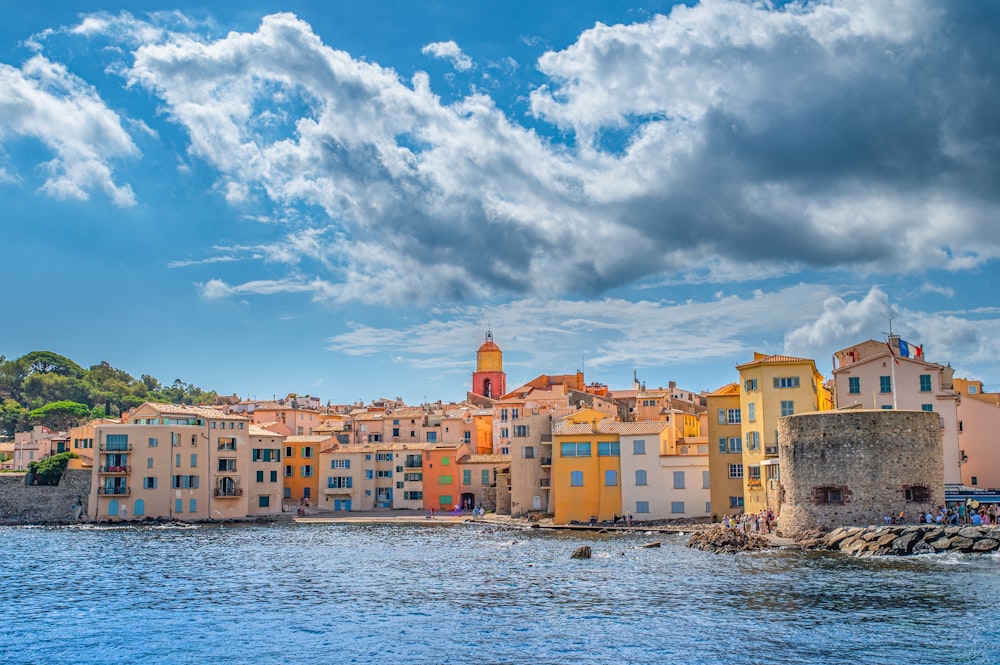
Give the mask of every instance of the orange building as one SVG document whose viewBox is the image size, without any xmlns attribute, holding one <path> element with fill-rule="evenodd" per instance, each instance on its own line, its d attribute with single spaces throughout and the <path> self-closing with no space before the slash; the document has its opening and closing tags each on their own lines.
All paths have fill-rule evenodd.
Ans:
<svg viewBox="0 0 1000 665">
<path fill-rule="evenodd" d="M 287 436 L 284 441 L 283 478 L 283 498 L 286 503 L 297 503 L 301 505 L 318 505 L 320 472 L 319 465 L 319 452 L 338 442 L 334 436 L 324 435 Z"/>
</svg>

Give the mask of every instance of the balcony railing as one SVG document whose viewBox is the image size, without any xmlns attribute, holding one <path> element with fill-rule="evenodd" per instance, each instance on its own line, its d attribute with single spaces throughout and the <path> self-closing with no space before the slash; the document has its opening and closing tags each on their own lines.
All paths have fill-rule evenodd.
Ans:
<svg viewBox="0 0 1000 665">
<path fill-rule="evenodd" d="M 541 456 L 540 461 L 541 466 L 551 466 L 552 462 L 552 458 L 550 457 L 542 457 Z"/>
<path fill-rule="evenodd" d="M 100 453 L 110 453 L 127 452 L 132 450 L 132 443 L 111 443 L 113 444 L 104 443 L 99 446 Z"/>
<path fill-rule="evenodd" d="M 99 467 L 99 473 L 106 474 L 126 474 L 131 472 L 131 465 L 120 466 L 116 466 L 107 465 Z"/>
<path fill-rule="evenodd" d="M 753 489 L 760 489 L 762 485 L 760 479 L 748 479 L 747 484 L 748 488 Z"/>
<path fill-rule="evenodd" d="M 243 495 L 243 488 L 214 488 L 214 496 L 220 498 L 235 498 Z"/>
<path fill-rule="evenodd" d="M 110 487 L 98 486 L 98 495 L 111 495 L 122 496 L 130 494 L 130 488 L 126 486 L 127 487 Z"/>
<path fill-rule="evenodd" d="M 765 454 L 768 455 L 777 455 L 778 453 L 778 446 L 766 446 L 765 449 Z"/>
<path fill-rule="evenodd" d="M 408 461 L 404 463 L 404 468 L 422 468 L 422 460 L 414 462 Z"/>
</svg>

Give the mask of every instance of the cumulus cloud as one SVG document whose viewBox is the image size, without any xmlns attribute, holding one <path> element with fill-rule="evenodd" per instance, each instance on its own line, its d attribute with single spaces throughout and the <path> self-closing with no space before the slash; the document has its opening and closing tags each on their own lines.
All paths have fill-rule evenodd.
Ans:
<svg viewBox="0 0 1000 665">
<path fill-rule="evenodd" d="M 405 81 L 393 70 L 330 47 L 294 14 L 267 15 L 256 30 L 207 39 L 176 22 L 168 32 L 124 15 L 81 23 L 80 32 L 122 32 L 137 44 L 125 71 L 129 85 L 150 90 L 190 139 L 189 153 L 220 173 L 217 188 L 233 206 L 244 209 L 265 201 L 278 208 L 302 206 L 323 211 L 310 225 L 322 234 L 325 260 L 315 263 L 316 296 L 337 301 L 460 301 L 479 296 L 551 297 L 592 296 L 638 281 L 722 279 L 746 269 L 762 276 L 844 268 L 870 276 L 940 267 L 964 271 L 1000 257 L 1000 236 L 993 232 L 998 206 L 999 89 L 991 83 L 1000 62 L 995 36 L 1000 10 L 987 3 L 839 2 L 776 5 L 712 0 L 629 25 L 596 25 L 563 50 L 547 52 L 537 64 L 547 81 L 530 96 L 535 126 L 510 119 L 481 91 L 444 105 L 422 72 Z M 465 56 L 454 42 L 436 42 L 424 51 L 463 64 Z"/>
<path fill-rule="evenodd" d="M 118 206 L 131 206 L 135 204 L 135 196 L 129 184 L 117 184 L 113 176 L 111 165 L 116 159 L 138 156 L 138 150 L 123 127 L 121 118 L 108 107 L 93 88 L 74 75 L 63 65 L 49 60 L 41 55 L 34 55 L 19 69 L 0 63 L 0 144 L 19 138 L 30 138 L 40 142 L 53 154 L 51 159 L 38 165 L 45 178 L 41 189 L 52 197 L 87 200 L 93 191 L 102 191 Z M 16 177 L 9 173 L 7 180 Z"/>
<path fill-rule="evenodd" d="M 421 50 L 422 53 L 438 58 L 451 61 L 456 70 L 463 71 L 467 71 L 473 68 L 473 63 L 471 58 L 462 51 L 455 41 L 442 41 L 427 44 Z"/>
</svg>

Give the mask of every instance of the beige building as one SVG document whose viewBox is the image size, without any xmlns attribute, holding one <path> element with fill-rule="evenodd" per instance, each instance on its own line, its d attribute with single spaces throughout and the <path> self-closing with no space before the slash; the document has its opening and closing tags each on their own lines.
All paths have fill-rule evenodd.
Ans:
<svg viewBox="0 0 1000 665">
<path fill-rule="evenodd" d="M 247 418 L 207 408 L 146 402 L 126 416 L 127 423 L 95 425 L 95 441 L 92 491 L 88 505 L 91 518 L 116 520 L 154 517 L 190 520 L 241 518 L 252 513 L 248 505 L 247 474 L 251 471 L 250 422 Z"/>
<path fill-rule="evenodd" d="M 955 391 L 962 396 L 957 408 L 961 472 L 962 485 L 976 489 L 1000 490 L 1000 406 L 1000 394 L 985 392 L 982 382 L 956 378 L 954 382 Z"/>
</svg>

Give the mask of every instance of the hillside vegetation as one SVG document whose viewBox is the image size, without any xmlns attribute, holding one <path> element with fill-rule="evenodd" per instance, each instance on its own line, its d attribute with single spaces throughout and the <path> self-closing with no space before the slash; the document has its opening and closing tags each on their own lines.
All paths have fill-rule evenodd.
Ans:
<svg viewBox="0 0 1000 665">
<path fill-rule="evenodd" d="M 49 351 L 34 351 L 12 361 L 0 354 L 0 437 L 11 438 L 15 432 L 28 430 L 34 425 L 44 425 L 56 430 L 66 429 L 94 417 L 118 417 L 123 411 L 147 401 L 192 404 L 213 403 L 217 396 L 215 391 L 206 391 L 177 379 L 170 385 L 163 385 L 153 376 L 144 373 L 138 379 L 104 361 L 86 370 L 70 359 Z"/>
</svg>

